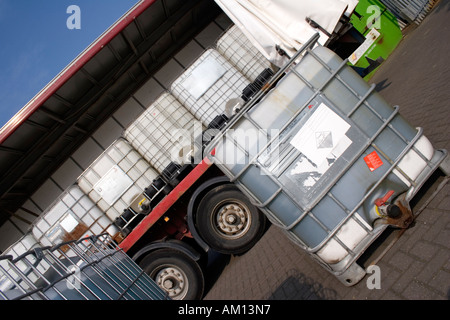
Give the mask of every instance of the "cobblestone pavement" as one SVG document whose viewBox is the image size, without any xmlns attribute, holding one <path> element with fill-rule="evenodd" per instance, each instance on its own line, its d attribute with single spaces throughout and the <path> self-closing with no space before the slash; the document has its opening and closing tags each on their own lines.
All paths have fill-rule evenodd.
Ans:
<svg viewBox="0 0 450 320">
<path fill-rule="evenodd" d="M 415 203 L 413 209 L 416 213 L 420 212 L 413 225 L 403 233 L 395 243 L 391 241 L 398 236 L 398 232 L 387 234 L 385 240 L 381 242 L 384 246 L 394 243 L 387 252 L 377 263 L 381 272 L 381 289 L 368 289 L 367 284 L 367 277 L 353 287 L 346 287 L 309 257 L 306 253 L 297 247 L 274 226 L 271 226 L 261 240 L 248 252 L 241 256 L 219 257 L 216 268 L 217 278 L 210 280 L 211 286 L 204 300 L 221 299 L 237 300 L 258 299 L 295 300 L 306 299 L 325 299 L 344 300 L 355 299 L 444 300 L 450 297 L 450 183 L 445 184 L 443 188 L 431 198 L 434 191 L 445 178 L 441 176 L 431 182 L 427 192 Z M 391 105 L 400 105 L 400 113 L 412 124 L 423 127 L 425 134 L 437 148 L 445 148 L 450 151 L 450 64 L 448 60 L 450 49 L 450 1 L 440 1 L 420 26 L 409 29 L 398 47 L 379 69 L 370 82 L 377 84 L 377 89 Z M 378 253 L 385 248 L 380 247 Z"/>
</svg>

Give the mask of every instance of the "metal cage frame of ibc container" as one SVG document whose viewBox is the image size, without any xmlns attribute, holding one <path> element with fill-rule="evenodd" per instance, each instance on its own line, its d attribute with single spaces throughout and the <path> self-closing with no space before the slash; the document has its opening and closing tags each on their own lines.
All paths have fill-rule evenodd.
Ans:
<svg viewBox="0 0 450 320">
<path fill-rule="evenodd" d="M 34 248 L 15 258 L 10 255 L 0 256 L 0 261 L 6 261 L 9 268 L 8 270 L 0 264 L 0 276 L 11 283 L 12 291 L 0 291 L 0 300 L 155 300 L 169 300 L 167 294 L 119 247 L 115 243 L 109 234 L 105 233 L 100 235 L 86 237 L 79 240 L 65 242 L 52 246 Z"/>
<path fill-rule="evenodd" d="M 207 127 L 214 121 L 215 117 L 225 114 L 228 103 L 234 98 L 240 98 L 243 91 L 252 81 L 226 57 L 219 52 L 216 47 L 209 47 L 190 65 L 186 69 L 180 76 L 171 83 L 170 88 L 171 93 L 203 126 Z M 205 79 L 205 74 L 208 75 Z"/>
<path fill-rule="evenodd" d="M 79 238 L 91 235 L 107 233 L 114 237 L 119 230 L 113 225 L 113 221 L 102 211 L 88 195 L 81 190 L 77 184 L 72 184 L 64 190 L 42 214 L 34 221 L 30 230 L 31 234 L 40 245 L 45 246 L 51 246 L 63 241 L 78 240 Z M 70 230 L 69 232 L 63 224 L 68 223 Z M 75 221 L 78 224 L 74 225 Z"/>
<path fill-rule="evenodd" d="M 257 48 L 248 39 L 237 25 L 234 24 L 226 30 L 219 38 L 216 42 L 215 49 L 233 65 L 237 69 L 251 82 L 254 82 L 260 75 L 262 71 L 268 68 L 271 68 L 271 64 Z"/>
<path fill-rule="evenodd" d="M 329 193 L 332 187 L 368 148 L 372 145 L 376 150 L 380 150 L 373 145 L 376 138 L 389 124 L 398 113 L 398 106 L 394 107 L 391 116 L 385 119 L 378 115 L 383 124 L 360 150 L 360 154 L 350 163 L 341 172 L 309 207 L 302 215 L 289 225 L 283 224 L 267 207 L 281 192 L 285 193 L 296 206 L 300 209 L 294 198 L 265 168 L 258 166 L 279 188 L 272 196 L 263 203 L 245 186 L 238 179 L 253 165 L 257 166 L 256 161 L 264 152 L 272 153 L 266 149 L 278 138 L 274 137 L 251 158 L 248 152 L 234 140 L 234 145 L 249 157 L 249 161 L 237 174 L 233 173 L 225 166 L 214 160 L 217 144 L 227 133 L 229 129 L 243 117 L 251 122 L 257 129 L 261 127 L 249 117 L 245 117 L 246 113 L 260 101 L 286 73 L 292 72 L 308 86 L 308 81 L 291 67 L 304 56 L 310 54 L 332 74 L 319 89 L 310 87 L 314 93 L 311 97 L 282 128 L 280 132 L 288 128 L 294 119 L 298 116 L 332 79 L 336 78 L 357 97 L 359 101 L 352 109 L 350 114 L 354 113 L 361 105 L 365 105 L 373 112 L 375 111 L 365 99 L 374 91 L 375 85 L 371 86 L 364 96 L 358 95 L 344 80 L 340 79 L 338 73 L 347 65 L 348 59 L 343 60 L 337 70 L 332 70 L 312 51 L 320 35 L 316 34 L 308 40 L 290 60 L 287 64 L 276 73 L 265 87 L 245 105 L 237 115 L 231 119 L 221 133 L 215 137 L 205 150 L 205 155 L 229 177 L 231 182 L 235 183 L 243 193 L 249 197 L 259 209 L 263 211 L 271 222 L 282 229 L 288 238 L 306 251 L 310 256 L 347 286 L 356 285 L 366 274 L 366 272 L 356 261 L 364 252 L 390 225 L 402 228 L 407 228 L 414 218 L 408 203 L 436 170 L 440 168 L 446 175 L 450 175 L 449 164 L 450 160 L 446 150 L 434 150 L 433 158 L 429 160 L 413 146 L 423 134 L 422 128 L 417 128 L 416 136 L 410 142 L 397 131 L 391 128 L 408 145 L 395 160 L 391 160 L 390 167 L 387 171 L 359 202 L 355 208 L 351 209 L 346 208 L 339 200 Z M 407 192 L 399 196 L 401 203 L 406 203 L 412 216 L 406 219 L 401 219 L 398 226 L 390 218 L 373 228 L 368 228 L 367 224 L 355 218 L 356 212 L 383 181 L 393 170 L 397 170 L 412 184 Z M 347 217 L 340 222 L 317 246 L 311 248 L 295 235 L 288 232 L 306 216 L 310 214 L 312 209 L 321 199 L 328 195 L 347 212 Z M 397 167 L 405 155 L 411 150 L 415 151 L 425 162 L 429 170 L 423 172 L 413 181 Z M 368 235 L 352 249 L 348 248 L 336 235 L 343 225 L 352 218 Z M 333 238 L 347 251 L 344 259 L 333 265 L 324 261 L 317 253 Z M 321 95 L 329 105 L 336 109 L 333 103 Z M 287 135 L 277 141 L 279 146 Z"/>
<path fill-rule="evenodd" d="M 138 216 L 142 216 L 148 213 L 147 202 L 153 199 L 146 197 L 144 193 L 145 188 L 151 187 L 154 180 L 158 178 L 159 174 L 129 142 L 123 137 L 119 137 L 87 167 L 75 181 L 78 186 L 104 213 L 113 222 L 123 214 L 125 210 L 132 208 L 131 214 L 131 218 L 125 220 L 125 224 L 130 222 Z M 103 194 L 98 191 L 99 187 L 118 178 L 122 178 L 123 182 L 114 181 L 120 188 L 116 190 L 113 198 L 108 200 L 104 197 L 106 193 L 103 189 Z M 110 167 L 101 175 L 98 168 L 102 162 Z M 122 225 L 116 225 L 119 229 L 125 227 Z M 119 156 L 119 160 L 114 158 L 115 154 Z"/>
<path fill-rule="evenodd" d="M 191 112 L 168 91 L 164 91 L 157 99 L 150 103 L 144 111 L 124 130 L 122 135 L 130 144 L 158 173 L 162 174 L 165 179 L 169 180 L 173 178 L 173 171 L 180 169 L 183 164 L 187 163 L 190 155 L 189 151 L 193 148 L 193 143 L 195 134 L 204 130 L 203 126 L 194 127 L 200 123 Z M 173 165 L 175 160 L 178 166 Z"/>
</svg>

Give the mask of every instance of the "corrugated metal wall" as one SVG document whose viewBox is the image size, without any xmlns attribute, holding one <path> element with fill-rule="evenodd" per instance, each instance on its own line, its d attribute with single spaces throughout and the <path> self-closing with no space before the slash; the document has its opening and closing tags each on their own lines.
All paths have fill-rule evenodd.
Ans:
<svg viewBox="0 0 450 320">
<path fill-rule="evenodd" d="M 413 23 L 420 24 L 438 0 L 381 0 L 382 3 L 398 18 L 408 23 Z"/>
</svg>

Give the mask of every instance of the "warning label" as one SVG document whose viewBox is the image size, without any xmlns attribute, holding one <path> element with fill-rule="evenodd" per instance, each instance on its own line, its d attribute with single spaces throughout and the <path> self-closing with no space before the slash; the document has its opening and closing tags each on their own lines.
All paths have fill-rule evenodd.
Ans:
<svg viewBox="0 0 450 320">
<path fill-rule="evenodd" d="M 348 123 L 323 103 L 321 103 L 315 112 L 294 137 L 290 143 L 301 152 L 318 168 L 323 164 L 328 168 L 329 159 L 337 159 L 347 148 L 352 143 L 345 135 L 351 126 Z"/>
<path fill-rule="evenodd" d="M 368 155 L 365 158 L 364 156 L 364 161 L 365 161 L 368 167 L 371 172 L 375 171 L 375 170 L 383 165 L 383 163 L 376 151 L 374 151 Z"/>
<path fill-rule="evenodd" d="M 327 131 L 323 132 L 317 132 L 315 133 L 316 137 L 316 144 L 318 149 L 328 148 L 332 148 L 333 147 L 333 143 L 332 134 L 330 131 Z"/>
<path fill-rule="evenodd" d="M 348 148 L 352 142 L 346 135 L 347 131 L 350 129 L 350 125 L 342 118 L 322 102 L 314 113 L 300 129 L 289 143 L 301 152 L 294 165 L 289 173 L 291 178 L 295 179 L 296 183 L 306 189 L 311 188 Z"/>
</svg>

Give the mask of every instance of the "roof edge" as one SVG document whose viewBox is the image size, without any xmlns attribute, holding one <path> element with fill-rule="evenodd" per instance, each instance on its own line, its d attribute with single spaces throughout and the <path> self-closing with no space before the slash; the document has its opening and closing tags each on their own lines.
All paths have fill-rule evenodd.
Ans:
<svg viewBox="0 0 450 320">
<path fill-rule="evenodd" d="M 153 4 L 157 0 L 142 0 L 137 3 L 120 18 L 83 51 L 40 91 L 18 112 L 0 129 L 0 145 L 23 124 L 32 114 L 38 110 L 40 106 L 77 72 L 101 50 L 106 45 L 128 26 L 131 22 Z"/>
</svg>

